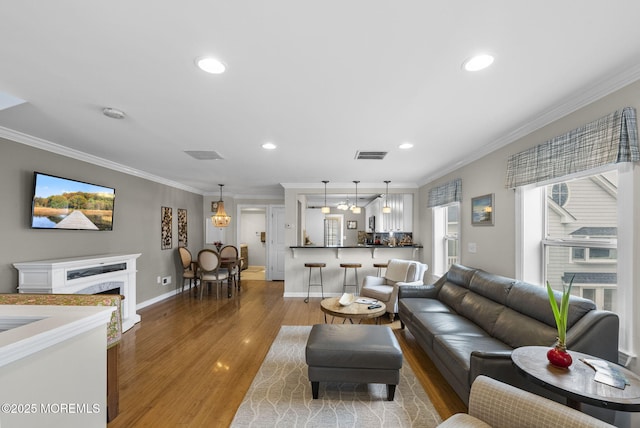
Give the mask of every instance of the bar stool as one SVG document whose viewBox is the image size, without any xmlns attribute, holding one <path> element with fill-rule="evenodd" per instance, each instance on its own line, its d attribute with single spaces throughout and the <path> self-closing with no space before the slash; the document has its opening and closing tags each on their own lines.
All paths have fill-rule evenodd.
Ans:
<svg viewBox="0 0 640 428">
<path fill-rule="evenodd" d="M 381 277 L 382 269 L 384 268 L 385 270 L 388 266 L 388 263 L 375 263 L 374 262 L 373 267 L 378 269 L 377 272 L 377 276 L 380 277 Z"/>
<path fill-rule="evenodd" d="M 321 286 L 321 293 L 323 300 L 324 298 L 323 289 L 322 268 L 326 267 L 326 263 L 305 263 L 304 266 L 309 268 L 309 274 L 308 289 L 307 298 L 303 301 L 308 304 L 310 293 L 310 288 L 313 286 Z M 319 268 L 319 273 L 320 283 L 311 283 L 312 273 L 312 268 Z"/>
<path fill-rule="evenodd" d="M 358 279 L 358 268 L 360 268 L 363 266 L 359 263 L 341 263 L 339 267 L 344 268 L 343 293 L 344 294 L 346 287 L 353 286 L 355 287 L 355 294 L 358 294 L 359 290 Z M 348 269 L 354 269 L 355 279 L 355 284 L 347 284 L 347 275 Z"/>
</svg>

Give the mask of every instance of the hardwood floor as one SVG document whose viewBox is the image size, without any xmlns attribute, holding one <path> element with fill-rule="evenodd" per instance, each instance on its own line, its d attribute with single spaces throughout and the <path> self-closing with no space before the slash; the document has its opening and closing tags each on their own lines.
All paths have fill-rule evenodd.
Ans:
<svg viewBox="0 0 640 428">
<path fill-rule="evenodd" d="M 305 304 L 302 298 L 283 298 L 283 282 L 242 280 L 242 292 L 229 299 L 226 294 L 218 300 L 214 292 L 199 300 L 186 292 L 139 311 L 143 320 L 124 334 L 120 349 L 119 373 L 120 377 L 120 414 L 108 424 L 108 428 L 149 426 L 156 427 L 192 426 L 225 427 L 231 423 L 234 415 L 281 326 L 286 325 L 311 325 L 324 322 L 318 297 Z M 401 330 L 398 320 L 390 325 L 395 331 L 406 358 L 443 420 L 454 413 L 466 411 L 466 407 L 441 376 L 407 330 Z"/>
</svg>

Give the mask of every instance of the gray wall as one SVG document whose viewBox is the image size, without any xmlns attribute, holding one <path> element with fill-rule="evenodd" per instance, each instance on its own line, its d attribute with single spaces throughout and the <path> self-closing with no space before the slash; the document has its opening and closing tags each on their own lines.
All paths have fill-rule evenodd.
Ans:
<svg viewBox="0 0 640 428">
<path fill-rule="evenodd" d="M 533 132 L 522 138 L 440 178 L 420 188 L 420 201 L 427 201 L 428 190 L 436 185 L 458 178 L 462 178 L 461 227 L 461 263 L 510 277 L 516 277 L 516 210 L 515 191 L 504 187 L 507 160 L 510 155 L 534 146 L 627 106 L 635 107 L 640 113 L 640 81 L 629 85 Z M 621 330 L 628 330 L 627 352 L 640 356 L 640 291 L 640 227 L 637 221 L 640 217 L 640 165 L 633 165 L 633 193 L 625 201 L 633 210 L 634 224 L 627 236 L 619 236 L 618 239 L 631 240 L 632 254 L 618 254 L 620 263 L 628 263 L 631 267 L 630 277 L 622 280 L 633 285 L 626 288 L 623 305 L 628 318 L 621 326 Z M 472 197 L 488 194 L 495 193 L 494 212 L 496 226 L 471 226 L 470 202 Z M 431 210 L 421 203 L 419 217 L 420 231 L 418 236 L 424 244 L 424 262 L 432 265 L 432 225 Z M 640 373 L 640 363 L 636 357 L 629 367 Z M 477 252 L 471 254 L 468 250 L 468 243 L 476 243 Z"/>
<path fill-rule="evenodd" d="M 420 201 L 428 201 L 428 189 L 456 178 L 461 178 L 463 199 L 461 205 L 461 260 L 464 264 L 514 278 L 516 265 L 515 255 L 516 245 L 515 191 L 504 187 L 507 161 L 510 155 L 532 147 L 626 106 L 634 107 L 640 113 L 640 82 L 636 82 L 628 86 L 586 106 L 520 139 L 438 179 L 425 185 L 420 188 Z M 495 226 L 471 226 L 471 198 L 489 193 L 495 193 L 494 208 Z M 421 203 L 419 217 L 420 231 L 418 235 L 425 246 L 423 255 L 425 263 L 432 263 L 432 239 L 431 210 L 426 208 L 426 203 Z M 634 169 L 634 207 L 640 207 L 640 168 L 636 165 Z M 634 246 L 636 256 L 640 247 L 640 237 L 637 227 L 634 233 Z M 477 253 L 468 253 L 468 243 L 477 243 Z M 637 208 L 633 218 L 640 218 L 639 213 Z M 640 269 L 636 275 L 640 275 Z"/>
<path fill-rule="evenodd" d="M 141 303 L 171 291 L 179 280 L 178 264 L 176 256 L 177 240 L 177 208 L 188 209 L 188 247 L 193 254 L 203 247 L 203 196 L 165 185 L 4 139 L 0 138 L 0 192 L 2 203 L 0 222 L 0 235 L 4 244 L 0 247 L 0 292 L 16 292 L 18 274 L 12 263 L 20 261 L 29 261 L 110 253 L 142 253 L 137 262 L 137 302 Z M 116 192 L 113 232 L 30 229 L 30 213 L 34 170 L 115 188 Z M 160 238 L 160 212 L 162 206 L 173 208 L 173 249 L 161 251 Z M 169 287 L 156 284 L 156 277 L 171 275 L 173 282 Z"/>
</svg>

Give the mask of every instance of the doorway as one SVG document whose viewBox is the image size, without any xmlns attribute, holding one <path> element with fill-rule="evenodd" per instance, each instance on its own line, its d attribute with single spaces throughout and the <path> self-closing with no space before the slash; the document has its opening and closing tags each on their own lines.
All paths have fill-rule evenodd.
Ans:
<svg viewBox="0 0 640 428">
<path fill-rule="evenodd" d="M 264 269 L 264 280 L 269 281 L 275 281 L 284 280 L 284 231 L 285 227 L 284 220 L 284 205 L 250 205 L 238 204 L 236 212 L 239 220 L 236 232 L 236 241 L 242 253 L 243 244 L 246 244 L 245 250 L 247 255 L 247 269 L 260 270 Z M 242 275 L 246 272 L 246 268 Z"/>
<path fill-rule="evenodd" d="M 266 217 L 267 207 L 263 205 L 238 205 L 238 216 L 239 220 L 237 232 L 238 236 L 237 241 L 241 253 L 245 253 L 246 258 L 241 275 L 243 279 L 252 280 L 266 280 L 265 272 L 267 264 L 267 254 L 266 231 L 267 230 Z"/>
</svg>

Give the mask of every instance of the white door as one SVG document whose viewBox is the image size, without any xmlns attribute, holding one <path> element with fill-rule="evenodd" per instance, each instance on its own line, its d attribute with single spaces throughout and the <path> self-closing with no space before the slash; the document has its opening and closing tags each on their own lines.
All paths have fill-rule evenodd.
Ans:
<svg viewBox="0 0 640 428">
<path fill-rule="evenodd" d="M 268 249 L 268 254 L 269 264 L 267 272 L 267 280 L 276 281 L 284 280 L 285 274 L 285 265 L 284 261 L 285 257 L 285 206 L 270 206 L 269 227 L 267 239 L 269 244 Z"/>
</svg>

